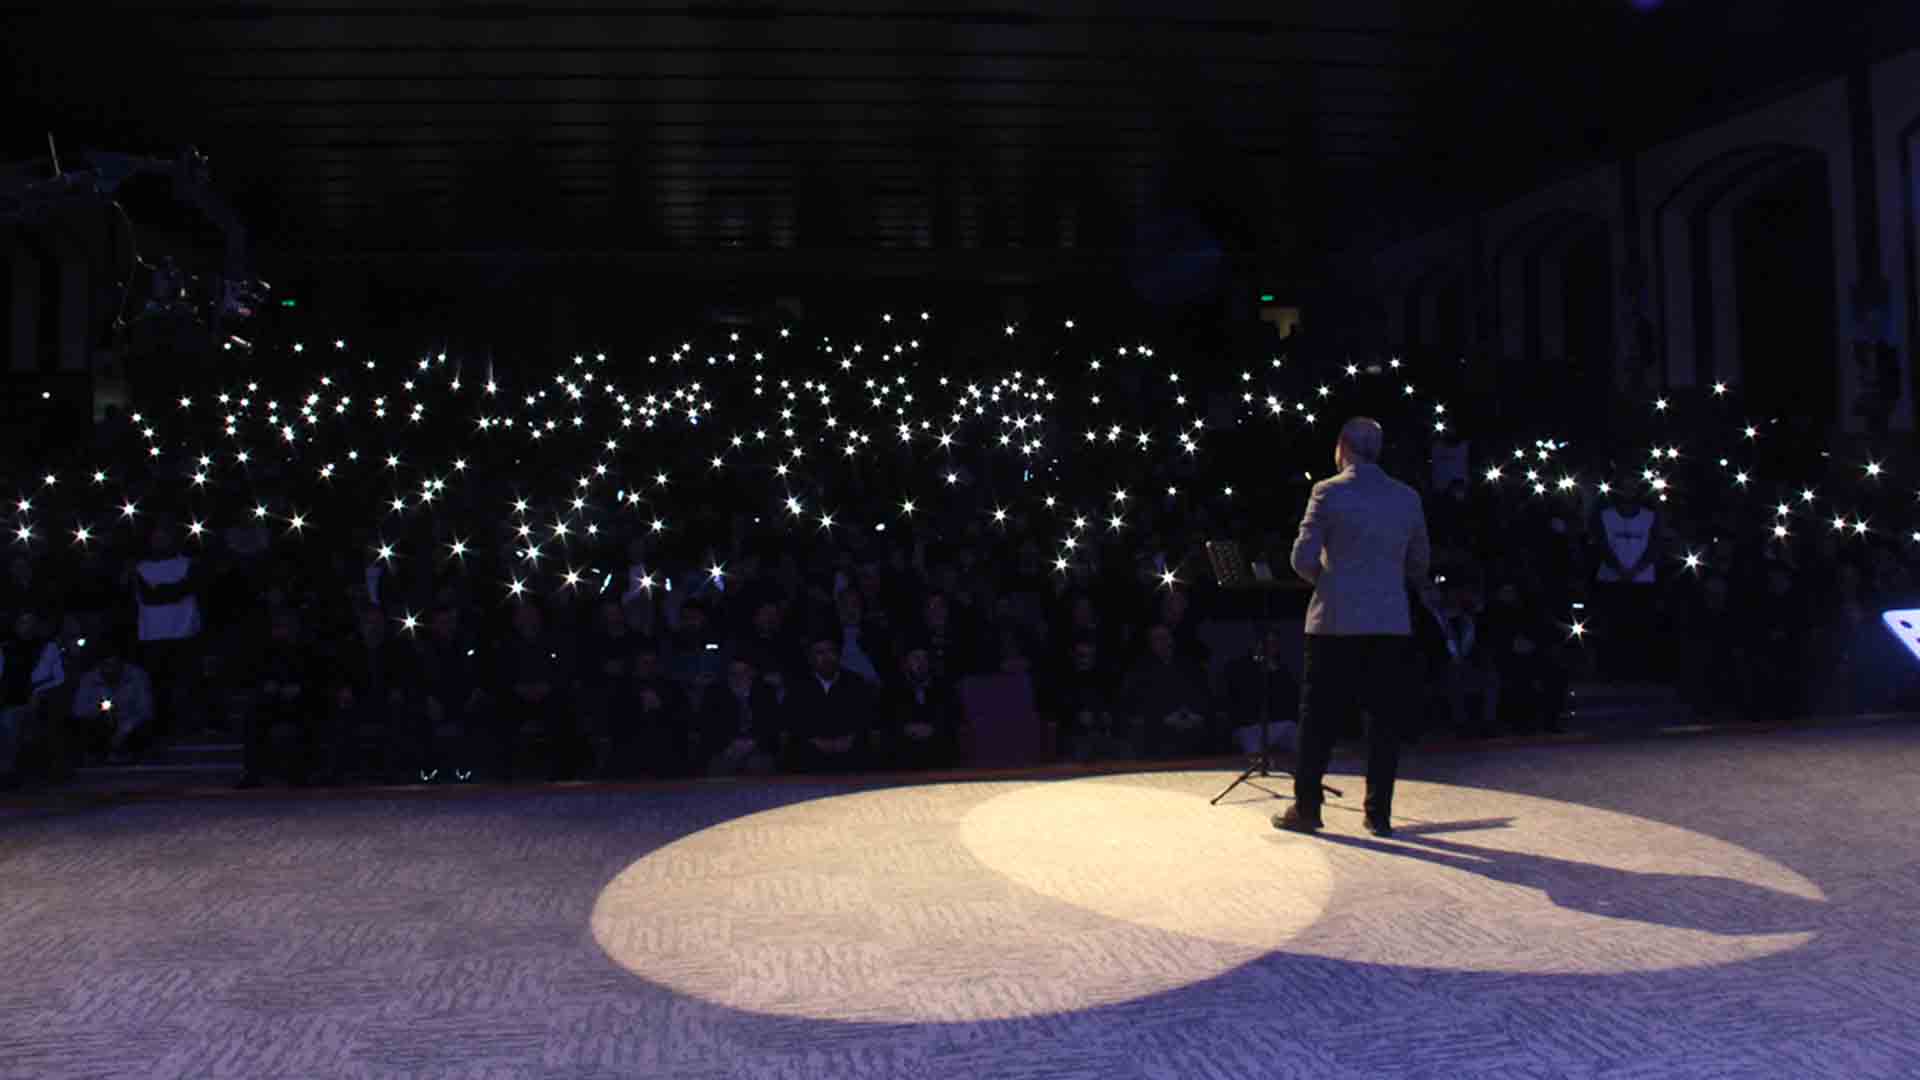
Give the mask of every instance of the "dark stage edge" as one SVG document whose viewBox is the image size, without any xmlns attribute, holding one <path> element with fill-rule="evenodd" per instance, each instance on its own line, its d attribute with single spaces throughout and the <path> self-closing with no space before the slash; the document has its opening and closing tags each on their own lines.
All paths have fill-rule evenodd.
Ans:
<svg viewBox="0 0 1920 1080">
<path fill-rule="evenodd" d="M 1275 833 L 1265 818 L 1285 803 L 1244 789 L 1208 808 L 1235 771 L 1221 766 L 1132 773 L 1079 770 L 833 781 L 245 792 L 113 802 L 0 819 L 0 1076 L 1101 1077 L 1895 1077 L 1920 1073 L 1920 833 L 1913 816 L 1920 724 L 1884 719 L 1743 732 L 1747 737 L 1541 741 L 1456 751 L 1430 745 L 1408 755 L 1393 841 L 1362 833 L 1353 776 L 1318 839 Z"/>
<path fill-rule="evenodd" d="M 468 798 L 489 793 L 667 791 L 741 784 L 752 786 L 832 784 L 859 787 L 979 780 L 1065 779 L 1126 773 L 1215 769 L 1237 773 L 1252 760 L 1244 754 L 1173 760 L 1105 761 L 1083 765 L 1055 763 L 1031 766 L 906 772 L 874 771 L 851 775 L 775 775 L 742 779 L 586 780 L 564 782 L 391 784 L 361 783 L 296 788 L 277 781 L 254 789 L 237 790 L 231 770 L 177 771 L 187 779 L 175 781 L 165 776 L 118 784 L 110 778 L 51 784 L 36 782 L 0 794 L 0 821 L 18 815 L 86 809 L 136 802 L 188 799 L 287 800 L 383 797 L 416 798 Z M 1920 713 L 1892 712 L 1798 717 L 1787 721 L 1720 720 L 1469 739 L 1434 737 L 1406 747 L 1405 758 L 1466 753 L 1500 753 L 1522 748 L 1714 737 L 1744 737 L 1792 731 L 1920 724 Z M 1345 741 L 1336 749 L 1336 766 L 1364 755 L 1364 746 Z M 1290 780 L 1250 780 L 1291 796 Z M 1291 761 L 1284 754 L 1275 758 L 1275 766 L 1286 767 Z"/>
</svg>

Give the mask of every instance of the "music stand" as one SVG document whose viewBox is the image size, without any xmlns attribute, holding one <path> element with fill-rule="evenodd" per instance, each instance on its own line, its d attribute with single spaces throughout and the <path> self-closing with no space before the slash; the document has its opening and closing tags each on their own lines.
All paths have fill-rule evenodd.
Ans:
<svg viewBox="0 0 1920 1080">
<path fill-rule="evenodd" d="M 1207 541 L 1205 546 L 1217 583 L 1222 589 L 1238 591 L 1256 591 L 1262 596 L 1262 634 L 1272 621 L 1271 606 L 1273 593 L 1294 586 L 1255 574 L 1236 541 Z M 1292 772 L 1274 766 L 1271 745 L 1271 694 L 1272 668 L 1263 663 L 1261 668 L 1263 683 L 1258 713 L 1261 735 L 1261 750 L 1239 776 L 1209 802 L 1216 805 L 1243 782 L 1276 798 L 1288 797 L 1252 782 L 1254 778 L 1269 779 L 1276 775 L 1292 779 Z M 1322 792 L 1343 798 L 1342 791 L 1323 784 Z"/>
</svg>

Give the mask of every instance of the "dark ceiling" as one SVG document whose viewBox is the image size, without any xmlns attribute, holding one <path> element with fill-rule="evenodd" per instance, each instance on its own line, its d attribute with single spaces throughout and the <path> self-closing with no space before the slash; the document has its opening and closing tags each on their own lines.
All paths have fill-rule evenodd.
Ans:
<svg viewBox="0 0 1920 1080">
<path fill-rule="evenodd" d="M 1643 0 L 1308 0 L 1277 2 L 916 4 L 845 0 L 830 8 L 721 1 L 676 5 L 366 4 L 155 5 L 109 13 L 7 8 L 0 59 L 15 93 L 3 121 L 5 161 L 45 156 L 48 131 L 62 146 L 168 154 L 190 143 L 209 156 L 218 186 L 244 211 L 261 251 L 320 258 L 399 259 L 511 252 L 678 259 L 693 251 L 787 261 L 994 258 L 1100 261 L 1151 247 L 1308 264 L 1363 230 L 1404 224 L 1519 188 L 1548 172 L 1606 157 L 1675 126 L 1912 39 L 1912 4 Z"/>
</svg>

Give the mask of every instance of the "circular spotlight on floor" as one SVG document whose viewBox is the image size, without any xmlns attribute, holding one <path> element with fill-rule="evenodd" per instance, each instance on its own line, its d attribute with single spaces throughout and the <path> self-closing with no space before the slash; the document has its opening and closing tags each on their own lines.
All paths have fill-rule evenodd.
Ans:
<svg viewBox="0 0 1920 1080">
<path fill-rule="evenodd" d="M 1284 803 L 1258 796 L 1212 808 L 1216 773 L 1169 773 L 1060 781 L 924 785 L 811 800 L 723 823 L 662 847 L 623 870 L 597 898 L 591 928 L 605 952 L 626 970 L 695 998 L 751 1012 L 870 1023 L 968 1021 L 1070 1012 L 1165 993 L 1277 953 L 1414 968 L 1542 973 L 1618 973 L 1733 962 L 1792 948 L 1810 939 L 1823 915 L 1823 896 L 1808 880 L 1752 852 L 1684 829 L 1581 805 L 1478 789 L 1404 781 L 1398 801 L 1399 838 L 1377 841 L 1360 831 L 1357 808 L 1327 807 L 1328 830 L 1317 838 L 1275 832 L 1267 818 Z"/>
</svg>

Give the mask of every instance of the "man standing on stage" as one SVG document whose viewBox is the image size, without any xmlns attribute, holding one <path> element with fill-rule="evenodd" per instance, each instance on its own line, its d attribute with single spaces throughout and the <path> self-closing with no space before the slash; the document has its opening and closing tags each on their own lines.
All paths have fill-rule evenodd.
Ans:
<svg viewBox="0 0 1920 1080">
<path fill-rule="evenodd" d="M 1338 474 L 1314 485 L 1291 554 L 1292 567 L 1315 588 L 1307 614 L 1294 806 L 1272 820 L 1276 828 L 1311 834 L 1321 827 L 1322 780 L 1344 722 L 1356 705 L 1367 712 L 1368 751 L 1365 814 L 1367 830 L 1377 836 L 1391 836 L 1391 803 L 1398 762 L 1400 715 L 1417 700 L 1409 691 L 1419 677 L 1412 650 L 1408 584 L 1426 594 L 1430 551 L 1424 513 L 1416 491 L 1387 475 L 1378 464 L 1383 434 L 1377 421 L 1359 416 L 1344 423 L 1334 452 Z"/>
</svg>

